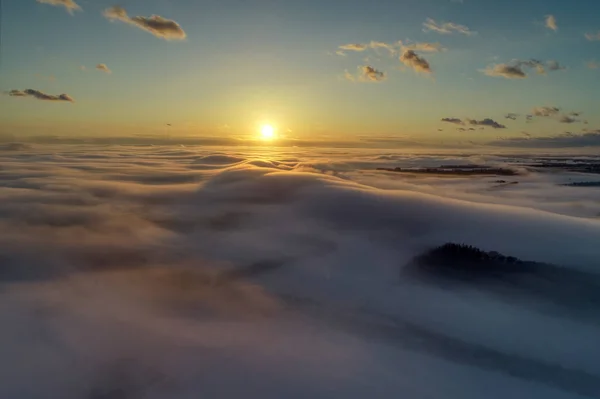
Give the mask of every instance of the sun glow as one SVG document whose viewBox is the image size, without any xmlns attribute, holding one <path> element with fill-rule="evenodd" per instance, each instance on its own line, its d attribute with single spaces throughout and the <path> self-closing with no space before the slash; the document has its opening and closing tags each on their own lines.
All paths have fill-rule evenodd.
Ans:
<svg viewBox="0 0 600 399">
<path fill-rule="evenodd" d="M 260 131 L 261 138 L 268 141 L 272 140 L 276 138 L 276 132 L 275 128 L 271 125 L 266 124 L 261 126 Z"/>
</svg>

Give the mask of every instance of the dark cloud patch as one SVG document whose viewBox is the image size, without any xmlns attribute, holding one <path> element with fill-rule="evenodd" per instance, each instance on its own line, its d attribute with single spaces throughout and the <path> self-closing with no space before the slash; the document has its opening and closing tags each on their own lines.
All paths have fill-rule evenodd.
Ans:
<svg viewBox="0 0 600 399">
<path fill-rule="evenodd" d="M 14 97 L 32 97 L 39 100 L 50 101 L 59 101 L 74 102 L 74 99 L 67 94 L 53 95 L 47 94 L 42 92 L 38 90 L 31 89 L 27 89 L 22 91 L 20 90 L 12 90 L 8 92 L 8 95 Z"/>
<path fill-rule="evenodd" d="M 520 79 L 528 77 L 520 65 L 499 64 L 487 68 L 484 72 L 486 75 L 496 77 L 503 77 L 509 79 Z"/>
<path fill-rule="evenodd" d="M 490 118 L 486 118 L 482 120 L 477 120 L 469 119 L 468 122 L 470 125 L 474 125 L 486 127 L 491 127 L 495 129 L 505 129 L 506 127 L 507 126 L 501 124 Z"/>
<path fill-rule="evenodd" d="M 507 127 L 499 123 L 490 118 L 486 118 L 482 120 L 469 119 L 469 118 L 465 119 L 464 121 L 458 118 L 444 118 L 440 121 L 444 122 L 460 125 L 468 124 L 474 126 L 479 126 L 483 128 L 486 127 L 491 127 L 495 129 L 504 129 Z M 472 131 L 477 130 L 472 127 L 470 128 L 459 128 L 456 130 L 464 131 L 468 130 Z"/>
<path fill-rule="evenodd" d="M 26 97 L 28 94 L 24 92 L 26 91 L 16 90 L 12 90 L 7 93 L 9 96 L 18 97 Z"/>
<path fill-rule="evenodd" d="M 569 115 L 563 115 L 559 118 L 559 122 L 562 123 L 567 123 L 567 124 L 579 122 L 580 121 L 576 119 Z"/>
<path fill-rule="evenodd" d="M 353 75 L 346 70 L 345 78 L 353 82 L 379 82 L 384 81 L 387 77 L 385 72 L 380 71 L 371 66 L 358 66 L 358 75 Z"/>
<path fill-rule="evenodd" d="M 529 77 L 528 70 L 534 70 L 537 74 L 544 75 L 549 71 L 557 71 L 567 69 L 558 62 L 553 60 L 544 62 L 536 59 L 532 59 L 530 60 L 513 60 L 507 63 L 491 65 L 482 71 L 485 75 L 493 77 L 502 77 L 508 79 L 523 79 Z"/>
<path fill-rule="evenodd" d="M 465 124 L 464 123 L 461 119 L 457 118 L 443 118 L 440 120 L 444 122 L 451 123 L 461 125 Z"/>
<path fill-rule="evenodd" d="M 532 110 L 533 116 L 547 118 L 552 118 L 556 120 L 561 123 L 568 123 L 566 124 L 582 122 L 576 118 L 580 116 L 582 112 L 575 112 L 565 113 L 561 114 L 561 110 L 559 107 L 549 106 L 544 106 L 542 107 L 537 107 Z"/>
<path fill-rule="evenodd" d="M 363 66 L 361 67 L 362 75 L 366 80 L 379 82 L 385 80 L 386 76 L 384 72 L 378 70 L 371 66 Z"/>
<path fill-rule="evenodd" d="M 150 33 L 160 38 L 167 40 L 182 40 L 186 38 L 186 33 L 178 23 L 172 20 L 167 19 L 157 15 L 153 15 L 149 17 L 138 16 L 132 17 L 129 16 L 124 8 L 118 6 L 114 6 L 104 11 L 104 16 L 110 20 L 118 20 L 133 25 Z"/>
<path fill-rule="evenodd" d="M 401 54 L 400 61 L 417 72 L 430 73 L 432 72 L 431 66 L 427 60 L 417 54 L 414 50 L 407 49 Z"/>
</svg>

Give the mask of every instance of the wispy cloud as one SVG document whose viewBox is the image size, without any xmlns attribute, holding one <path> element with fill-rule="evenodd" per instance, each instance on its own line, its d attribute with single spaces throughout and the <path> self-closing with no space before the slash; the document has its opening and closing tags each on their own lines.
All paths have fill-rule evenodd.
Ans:
<svg viewBox="0 0 600 399">
<path fill-rule="evenodd" d="M 354 82 L 371 82 L 375 83 L 379 82 L 384 81 L 387 77 L 385 73 L 367 65 L 358 67 L 358 71 L 357 75 L 352 75 L 350 72 L 346 71 L 344 77 L 348 80 Z"/>
<path fill-rule="evenodd" d="M 471 31 L 469 27 L 459 24 L 451 22 L 444 22 L 438 23 L 433 19 L 429 18 L 423 23 L 424 31 L 427 32 L 436 32 L 442 34 L 447 34 L 458 33 L 466 35 L 473 35 L 478 32 Z"/>
<path fill-rule="evenodd" d="M 599 31 L 595 33 L 586 33 L 585 36 L 589 41 L 600 41 L 600 31 Z"/>
<path fill-rule="evenodd" d="M 374 50 L 383 49 L 387 51 L 391 57 L 402 51 L 409 50 L 424 52 L 440 52 L 446 50 L 440 43 L 422 42 L 410 43 L 408 42 L 404 43 L 400 40 L 393 43 L 389 43 L 378 41 L 371 41 L 367 43 L 350 43 L 339 46 L 336 52 L 337 55 L 345 56 L 347 52 L 363 52 L 369 50 Z"/>
<path fill-rule="evenodd" d="M 600 63 L 599 63 L 596 61 L 591 61 L 586 64 L 589 69 L 599 69 L 600 67 Z"/>
<path fill-rule="evenodd" d="M 339 46 L 339 49 L 349 51 L 355 51 L 360 52 L 364 51 L 369 48 L 369 46 L 365 44 L 353 43 L 349 43 L 351 44 L 347 44 Z"/>
<path fill-rule="evenodd" d="M 341 55 L 346 55 L 345 53 L 346 51 L 361 52 L 371 49 L 375 50 L 379 49 L 383 49 L 387 51 L 392 55 L 396 53 L 397 44 L 389 44 L 384 42 L 378 41 L 372 41 L 368 43 L 351 43 L 339 46 L 336 54 Z"/>
<path fill-rule="evenodd" d="M 556 148 L 575 147 L 600 146 L 600 131 L 590 131 L 592 132 L 580 133 L 578 134 L 570 132 L 566 132 L 562 134 L 553 136 L 530 137 L 530 135 L 523 137 L 517 137 L 505 138 L 488 143 L 489 145 L 511 147 L 544 148 Z"/>
<path fill-rule="evenodd" d="M 437 52 L 444 51 L 445 49 L 440 43 L 420 42 L 416 42 L 418 43 L 404 45 L 403 48 L 409 50 L 425 52 Z"/>
<path fill-rule="evenodd" d="M 103 64 L 100 64 L 96 65 L 96 69 L 103 72 L 110 74 L 113 72 L 108 68 L 108 66 L 107 65 L 102 63 Z"/>
<path fill-rule="evenodd" d="M 38 3 L 47 4 L 55 6 L 61 6 L 65 8 L 69 13 L 73 15 L 74 11 L 81 10 L 81 7 L 74 1 L 76 0 L 37 0 Z"/>
<path fill-rule="evenodd" d="M 531 69 L 535 70 L 537 74 L 544 75 L 548 71 L 557 71 L 567 69 L 558 62 L 553 60 L 545 62 L 533 59 L 530 60 L 513 60 L 507 63 L 500 64 L 496 64 L 489 66 L 485 69 L 481 71 L 488 76 L 495 77 L 502 77 L 508 79 L 523 79 L 529 77 L 527 70 Z"/>
<path fill-rule="evenodd" d="M 547 15 L 545 19 L 545 24 L 546 28 L 553 30 L 553 31 L 557 31 L 558 29 L 557 21 L 555 16 L 553 15 Z"/>
<path fill-rule="evenodd" d="M 186 33 L 178 23 L 172 20 L 167 19 L 157 15 L 153 15 L 149 17 L 138 16 L 132 17 L 129 16 L 124 8 L 118 6 L 114 6 L 104 11 L 104 16 L 108 19 L 121 21 L 133 25 L 150 33 L 160 38 L 167 40 L 182 40 L 186 38 Z"/>
<path fill-rule="evenodd" d="M 553 60 L 546 62 L 546 67 L 547 67 L 549 71 L 557 71 L 564 70 L 567 68 L 563 66 L 558 62 Z"/>
<path fill-rule="evenodd" d="M 13 97 L 31 97 L 39 100 L 50 101 L 59 101 L 74 102 L 74 99 L 67 94 L 53 95 L 47 94 L 37 90 L 31 89 L 27 89 L 25 90 L 10 90 L 7 94 Z"/>
<path fill-rule="evenodd" d="M 41 80 L 52 82 L 56 81 L 56 77 L 54 75 L 46 76 L 39 74 L 35 74 L 36 77 Z"/>
</svg>

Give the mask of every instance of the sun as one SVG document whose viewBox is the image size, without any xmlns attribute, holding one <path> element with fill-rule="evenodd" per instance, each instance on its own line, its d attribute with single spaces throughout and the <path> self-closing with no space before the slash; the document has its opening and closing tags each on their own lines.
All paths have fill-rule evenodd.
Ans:
<svg viewBox="0 0 600 399">
<path fill-rule="evenodd" d="M 273 140 L 276 136 L 276 132 L 275 128 L 271 125 L 266 124 L 261 126 L 260 130 L 261 138 L 268 141 Z"/>
</svg>

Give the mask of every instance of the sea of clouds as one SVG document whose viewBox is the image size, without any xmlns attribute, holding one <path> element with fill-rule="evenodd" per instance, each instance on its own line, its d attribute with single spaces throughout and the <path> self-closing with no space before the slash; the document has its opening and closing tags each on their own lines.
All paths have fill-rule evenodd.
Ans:
<svg viewBox="0 0 600 399">
<path fill-rule="evenodd" d="M 549 262 L 587 273 L 600 273 L 600 188 L 563 186 L 574 181 L 600 181 L 600 177 L 575 173 L 536 173 L 523 166 L 530 159 L 523 156 L 389 153 L 375 150 L 236 148 L 153 146 L 4 144 L 0 149 L 0 398 L 197 398 L 201 397 L 376 398 L 579 398 L 600 396 L 600 322 L 550 310 L 533 303 L 501 300 L 477 289 L 433 286 L 403 279 L 401 269 L 417 254 L 447 242 L 463 243 L 532 261 Z M 380 168 L 438 166 L 444 164 L 475 164 L 514 168 L 520 175 L 503 178 L 519 184 L 499 185 L 496 177 L 457 177 L 401 174 L 376 170 Z"/>
</svg>

